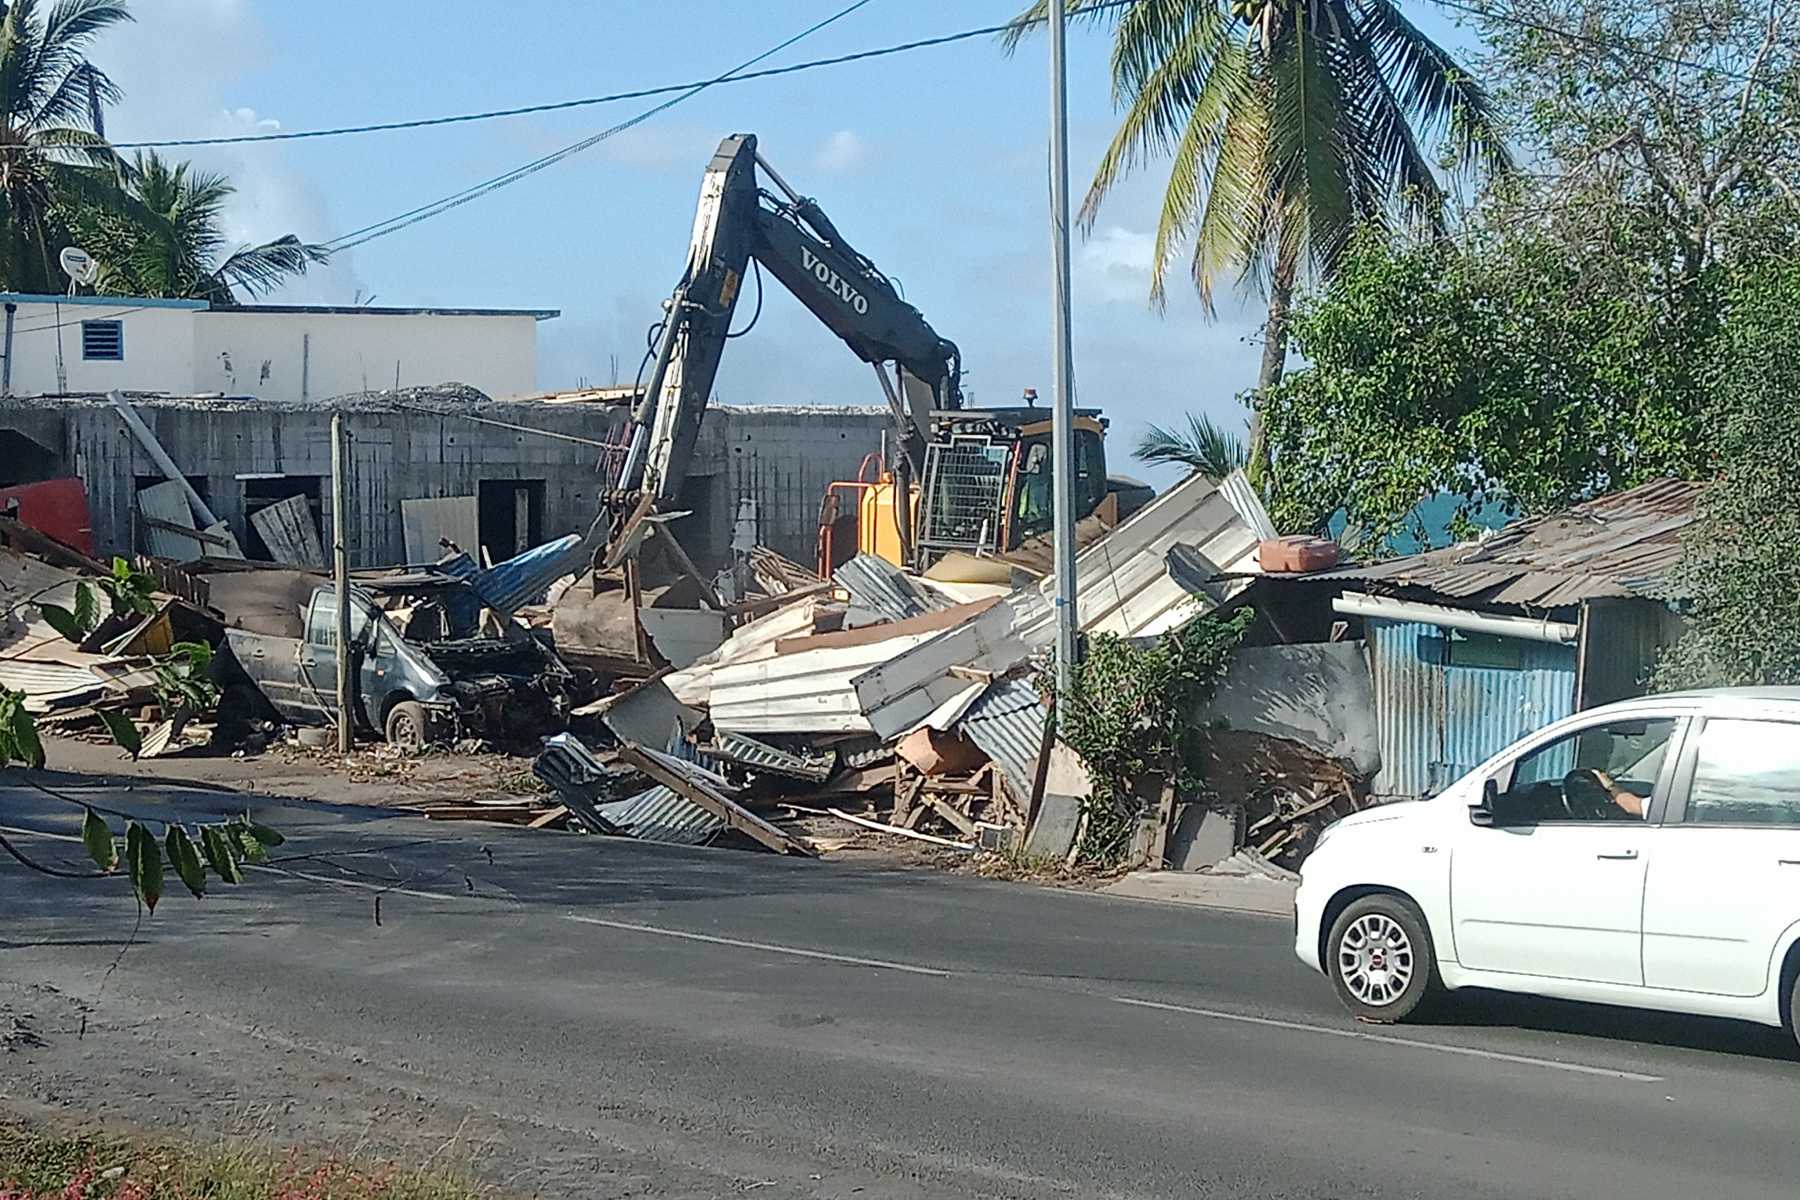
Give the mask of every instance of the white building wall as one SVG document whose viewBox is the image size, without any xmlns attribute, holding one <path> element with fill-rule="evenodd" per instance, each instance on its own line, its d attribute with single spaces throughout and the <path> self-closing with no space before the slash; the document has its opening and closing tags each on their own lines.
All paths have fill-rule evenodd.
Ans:
<svg viewBox="0 0 1800 1200">
<path fill-rule="evenodd" d="M 10 382 L 12 394 L 94 392 L 117 388 L 152 391 L 188 392 L 194 390 L 194 325 L 198 308 L 148 305 L 142 300 L 82 297 L 78 302 L 14 301 Z M 119 361 L 90 361 L 83 358 L 82 322 L 93 320 L 118 320 L 123 326 L 123 359 Z M 66 386 L 59 386 L 57 366 L 59 335 Z"/>
<path fill-rule="evenodd" d="M 195 314 L 192 391 L 248 395 L 279 401 L 318 400 L 359 391 L 455 382 L 467 383 L 498 399 L 537 391 L 537 320 L 529 314 L 511 315 L 264 312 L 252 311 L 217 310 Z"/>
</svg>

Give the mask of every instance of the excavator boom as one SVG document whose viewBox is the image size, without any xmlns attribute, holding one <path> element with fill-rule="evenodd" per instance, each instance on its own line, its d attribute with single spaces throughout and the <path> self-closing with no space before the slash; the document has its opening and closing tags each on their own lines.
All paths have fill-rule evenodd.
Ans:
<svg viewBox="0 0 1800 1200">
<path fill-rule="evenodd" d="M 687 265 L 655 342 L 654 365 L 632 417 L 631 440 L 617 486 L 622 493 L 644 497 L 656 508 L 673 504 L 680 493 L 750 263 L 764 267 L 863 361 L 897 364 L 904 403 L 882 374 L 895 414 L 900 443 L 915 460 L 924 444 L 931 410 L 961 408 L 960 356 L 954 343 L 940 337 L 873 264 L 848 244 L 815 202 L 798 195 L 759 158 L 755 135 L 734 135 L 723 140 L 704 176 Z M 777 188 L 774 193 L 758 186 L 758 166 Z"/>
</svg>

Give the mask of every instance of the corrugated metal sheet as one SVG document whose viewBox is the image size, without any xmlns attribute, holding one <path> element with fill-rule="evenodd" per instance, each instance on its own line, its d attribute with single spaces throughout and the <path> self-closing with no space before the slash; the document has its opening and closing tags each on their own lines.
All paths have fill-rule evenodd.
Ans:
<svg viewBox="0 0 1800 1200">
<path fill-rule="evenodd" d="M 663 786 L 659 785 L 631 798 L 598 806 L 598 811 L 609 822 L 639 840 L 681 845 L 705 845 L 725 827 L 724 821 Z"/>
<path fill-rule="evenodd" d="M 1242 469 L 1233 471 L 1218 484 L 1219 490 L 1252 531 L 1262 540 L 1278 538 L 1278 532 L 1259 495 Z"/>
<path fill-rule="evenodd" d="M 184 486 L 176 480 L 167 480 L 136 491 L 136 501 L 138 514 L 188 529 L 197 528 Z M 176 530 L 146 525 L 142 530 L 142 537 L 151 555 L 186 562 L 203 556 L 204 544 L 196 538 L 183 535 Z"/>
<path fill-rule="evenodd" d="M 1048 712 L 1034 681 L 1028 676 L 994 681 L 957 726 L 999 767 L 1007 793 L 1023 809 L 1028 807 Z"/>
<path fill-rule="evenodd" d="M 1695 503 L 1706 485 L 1697 482 L 1661 480 L 1580 504 L 1558 514 L 1515 523 L 1478 540 L 1370 565 L 1309 574 L 1308 580 L 1337 580 L 1419 590 L 1459 599 L 1541 608 L 1572 606 L 1584 599 L 1632 596 L 1670 598 L 1669 572 L 1680 559 L 1682 533 L 1694 520 Z"/>
<path fill-rule="evenodd" d="M 0 662 L 0 687 L 24 694 L 27 711 L 42 712 L 53 706 L 76 703 L 103 694 L 107 689 L 90 669 L 43 662 L 9 660 Z"/>
<path fill-rule="evenodd" d="M 848 593 L 851 606 L 879 618 L 896 621 L 951 607 L 953 603 L 946 597 L 926 590 L 914 584 L 900 568 L 874 555 L 859 553 L 834 571 L 833 582 Z"/>
<path fill-rule="evenodd" d="M 801 651 L 721 666 L 713 670 L 710 693 L 710 712 L 715 728 L 751 733 L 874 732 L 887 736 L 913 724 L 945 697 L 941 697 L 892 731 L 871 724 L 854 682 L 875 666 L 897 658 L 928 642 L 946 637 L 955 630 L 903 635 L 861 645 Z"/>
<path fill-rule="evenodd" d="M 972 666 L 1002 675 L 1048 645 L 1055 632 L 1051 606 L 1038 590 L 1031 588 L 1018 592 L 930 640 L 874 665 L 851 681 L 869 728 L 882 737 L 892 737 L 916 725 L 969 685 L 967 680 L 951 674 L 952 668 Z"/>
<path fill-rule="evenodd" d="M 804 754 L 794 753 L 758 740 L 726 730 L 716 730 L 708 750 L 712 758 L 799 779 L 822 783 L 829 777 L 836 764 L 837 754 L 832 750 L 810 750 Z"/>
<path fill-rule="evenodd" d="M 526 551 L 486 569 L 478 568 L 467 551 L 447 556 L 435 564 L 434 570 L 467 581 L 484 602 L 499 611 L 511 614 L 518 608 L 543 601 L 551 584 L 563 576 L 581 570 L 587 559 L 582 538 L 573 533 Z"/>
<path fill-rule="evenodd" d="M 512 612 L 524 606 L 543 602 L 550 585 L 563 576 L 581 569 L 588 557 L 581 535 L 572 533 L 530 549 L 476 573 L 472 580 L 474 588 L 490 606 L 504 612 Z"/>
<path fill-rule="evenodd" d="M 1077 556 L 1077 607 L 1082 629 L 1090 634 L 1108 632 L 1127 637 L 1153 636 L 1178 628 L 1249 585 L 1246 579 L 1219 580 L 1211 597 L 1196 596 L 1170 575 L 1165 564 L 1171 549 L 1178 544 L 1190 548 L 1190 558 L 1215 568 L 1213 574 L 1254 572 L 1258 535 L 1212 482 L 1197 474 L 1156 498 L 1107 537 Z M 1041 588 L 1046 599 L 1054 595 L 1054 580 L 1046 580 Z"/>
<path fill-rule="evenodd" d="M 560 734 L 546 740 L 545 749 L 533 763 L 533 773 L 557 790 L 563 801 L 579 813 L 592 813 L 608 826 L 643 840 L 692 845 L 707 842 L 725 826 L 722 820 L 665 787 L 657 786 L 623 799 L 611 799 L 625 780 L 635 778 L 634 772 L 606 768 L 585 746 L 569 734 Z M 686 761 L 708 765 L 678 733 L 671 738 L 670 751 Z"/>
<path fill-rule="evenodd" d="M 1479 665 L 1474 661 L 1459 662 L 1448 632 L 1432 625 L 1369 619 L 1368 625 L 1382 766 L 1373 786 L 1378 795 L 1415 796 L 1438 790 L 1526 733 L 1573 712 L 1576 653 L 1572 647 L 1508 638 L 1483 638 L 1478 642 L 1499 651 L 1487 660 L 1506 659 L 1517 665 Z"/>
<path fill-rule="evenodd" d="M 685 704 L 703 706 L 709 704 L 714 673 L 721 668 L 756 661 L 774 656 L 776 643 L 784 638 L 813 633 L 815 624 L 816 598 L 797 601 L 737 628 L 716 651 L 704 656 L 687 668 L 669 674 L 664 681 L 677 700 Z"/>
</svg>

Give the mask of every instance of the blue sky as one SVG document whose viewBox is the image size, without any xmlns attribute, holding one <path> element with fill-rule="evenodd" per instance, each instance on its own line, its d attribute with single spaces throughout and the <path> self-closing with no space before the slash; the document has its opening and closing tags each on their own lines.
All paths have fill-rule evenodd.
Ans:
<svg viewBox="0 0 1800 1200">
<path fill-rule="evenodd" d="M 722 135 L 755 131 L 768 158 L 797 189 L 816 197 L 851 241 L 899 282 L 941 333 L 959 343 L 977 403 L 1010 403 L 1026 386 L 1049 392 L 1046 46 L 1040 37 L 1010 58 L 987 37 L 936 49 L 713 89 L 604 144 L 491 196 L 342 255 L 277 298 L 346 304 L 359 293 L 380 303 L 561 308 L 563 317 L 540 327 L 543 386 L 631 380 L 659 303 L 681 272 L 701 171 Z M 108 35 L 92 55 L 127 91 L 107 130 L 116 141 L 350 124 L 519 105 L 707 77 L 722 72 L 842 7 L 844 0 L 609 0 L 606 4 L 245 0 L 136 0 L 137 25 Z M 1149 308 L 1147 268 L 1159 197 L 1154 163 L 1114 193 L 1093 232 L 1073 248 L 1077 398 L 1112 417 L 1115 471 L 1146 422 L 1178 422 L 1189 409 L 1238 423 L 1257 362 L 1258 304 L 1229 297 L 1209 323 L 1177 267 L 1166 312 Z M 192 150 L 196 162 L 229 172 L 241 190 L 230 212 L 233 237 L 252 241 L 288 232 L 323 242 L 500 173 L 637 113 L 643 101 L 486 123 L 352 138 Z M 726 354 L 716 389 L 724 402 L 878 402 L 870 372 L 773 283 L 760 327 Z M 1022 0 L 878 0 L 769 61 L 774 66 L 1005 21 Z M 1070 57 L 1071 164 L 1077 201 L 1114 124 L 1103 29 L 1075 26 Z M 1433 8 L 1408 6 L 1427 31 L 1460 49 L 1469 39 Z"/>
</svg>

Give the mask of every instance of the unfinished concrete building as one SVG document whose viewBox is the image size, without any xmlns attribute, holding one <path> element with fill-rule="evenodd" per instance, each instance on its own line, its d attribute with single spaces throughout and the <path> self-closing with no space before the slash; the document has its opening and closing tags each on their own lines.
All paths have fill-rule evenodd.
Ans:
<svg viewBox="0 0 1800 1200">
<path fill-rule="evenodd" d="M 602 443 L 616 442 L 629 414 L 625 398 L 604 391 L 496 402 L 470 387 L 444 386 L 357 395 L 310 405 L 234 397 L 130 393 L 128 398 L 183 474 L 252 558 L 268 556 L 251 516 L 266 505 L 303 495 L 322 534 L 330 528 L 330 424 L 333 411 L 344 410 L 350 435 L 347 500 L 351 563 L 359 568 L 435 557 L 433 530 L 453 528 L 496 561 L 556 536 L 587 530 L 595 515 Z M 709 410 L 680 508 L 691 513 L 673 527 L 690 554 L 708 570 L 727 560 L 740 500 L 753 500 L 759 542 L 802 563 L 814 560 L 818 506 L 830 481 L 854 477 L 866 456 L 877 451 L 891 420 L 884 408 L 851 406 L 716 406 Z M 164 479 L 104 395 L 84 394 L 0 398 L 0 487 L 73 475 L 86 483 L 95 545 L 105 552 L 152 551 L 152 537 L 135 504 L 138 491 Z M 450 525 L 425 519 L 408 554 L 407 501 L 457 499 Z"/>
</svg>

